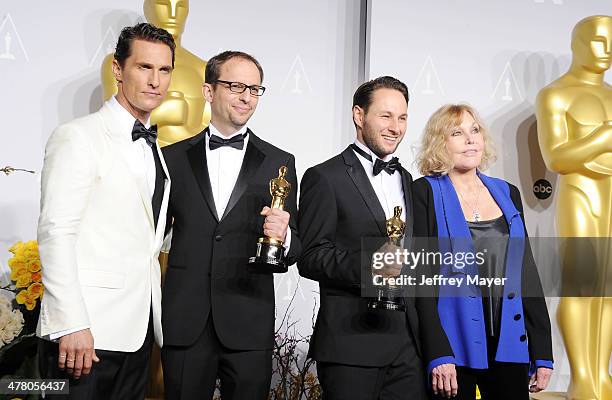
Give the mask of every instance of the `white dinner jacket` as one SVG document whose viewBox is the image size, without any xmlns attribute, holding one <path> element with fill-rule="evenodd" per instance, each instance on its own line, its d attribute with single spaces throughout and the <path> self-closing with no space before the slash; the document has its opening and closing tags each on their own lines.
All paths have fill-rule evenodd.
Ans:
<svg viewBox="0 0 612 400">
<path fill-rule="evenodd" d="M 41 210 L 38 227 L 38 239 L 45 290 L 42 302 L 37 334 L 43 338 L 50 334 L 85 326 L 90 326 L 96 349 L 129 352 L 138 350 L 144 341 L 151 309 L 156 342 L 162 346 L 161 313 L 161 274 L 158 258 L 163 239 L 170 188 L 169 176 L 160 147 L 156 146 L 166 178 L 158 223 L 155 230 L 150 194 L 145 176 L 134 176 L 128 167 L 130 157 L 136 157 L 130 134 L 121 130 L 112 110 L 105 104 L 99 111 L 58 127 L 49 139 L 46 147 L 42 179 Z"/>
</svg>

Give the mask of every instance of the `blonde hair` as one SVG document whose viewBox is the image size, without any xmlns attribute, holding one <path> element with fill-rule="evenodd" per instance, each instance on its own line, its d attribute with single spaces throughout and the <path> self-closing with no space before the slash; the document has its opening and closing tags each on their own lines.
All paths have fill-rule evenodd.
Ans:
<svg viewBox="0 0 612 400">
<path fill-rule="evenodd" d="M 487 168 L 490 163 L 494 162 L 496 158 L 491 139 L 486 128 L 474 108 L 466 104 L 448 104 L 441 107 L 432 114 L 427 123 L 424 130 L 419 151 L 416 158 L 417 166 L 420 173 L 425 176 L 432 175 L 444 175 L 453 169 L 454 165 L 451 157 L 446 148 L 446 137 L 451 134 L 453 129 L 461 125 L 464 111 L 469 113 L 480 127 L 480 131 L 483 137 L 484 145 L 484 149 L 481 162 L 478 168 L 483 170 Z"/>
</svg>

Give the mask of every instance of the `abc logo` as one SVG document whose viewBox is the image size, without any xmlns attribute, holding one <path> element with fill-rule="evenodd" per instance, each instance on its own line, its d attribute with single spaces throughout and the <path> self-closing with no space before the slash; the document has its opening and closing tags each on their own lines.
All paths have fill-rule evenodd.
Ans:
<svg viewBox="0 0 612 400">
<path fill-rule="evenodd" d="M 544 179 L 539 179 L 534 183 L 533 188 L 533 190 L 535 197 L 542 200 L 550 197 L 552 193 L 552 187 L 551 183 Z"/>
</svg>

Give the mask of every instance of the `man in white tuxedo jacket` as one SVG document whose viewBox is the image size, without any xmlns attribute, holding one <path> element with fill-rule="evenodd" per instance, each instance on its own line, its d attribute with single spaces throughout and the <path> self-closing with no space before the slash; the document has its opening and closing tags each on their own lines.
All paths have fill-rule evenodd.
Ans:
<svg viewBox="0 0 612 400">
<path fill-rule="evenodd" d="M 169 175 L 157 141 L 156 127 L 149 124 L 150 114 L 165 98 L 173 69 L 175 44 L 171 35 L 163 29 L 144 23 L 123 30 L 119 38 L 112 69 L 118 84 L 118 94 L 103 105 L 99 111 L 58 127 L 47 142 L 42 178 L 41 211 L 38 228 L 38 237 L 45 288 L 38 327 L 41 375 L 45 378 L 70 378 L 70 399 L 143 399 L 153 337 L 162 346 L 161 315 L 161 276 L 158 258 L 163 239 L 170 186 Z"/>
</svg>

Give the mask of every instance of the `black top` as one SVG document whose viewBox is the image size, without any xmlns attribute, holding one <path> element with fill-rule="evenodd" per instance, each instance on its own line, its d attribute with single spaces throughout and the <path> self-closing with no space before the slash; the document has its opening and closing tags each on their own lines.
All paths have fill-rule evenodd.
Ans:
<svg viewBox="0 0 612 400">
<path fill-rule="evenodd" d="M 505 275 L 505 262 L 507 246 L 507 240 L 509 236 L 509 228 L 505 218 L 503 215 L 492 220 L 473 222 L 468 220 L 467 223 L 474 243 L 475 251 L 484 254 L 484 264 L 478 268 L 479 276 L 490 278 L 503 278 Z M 486 286 L 481 286 L 483 303 L 483 310 L 487 335 L 493 337 L 499 337 L 499 325 L 501 309 L 501 300 L 503 296 L 503 286 L 499 285 L 494 285 Z"/>
</svg>

